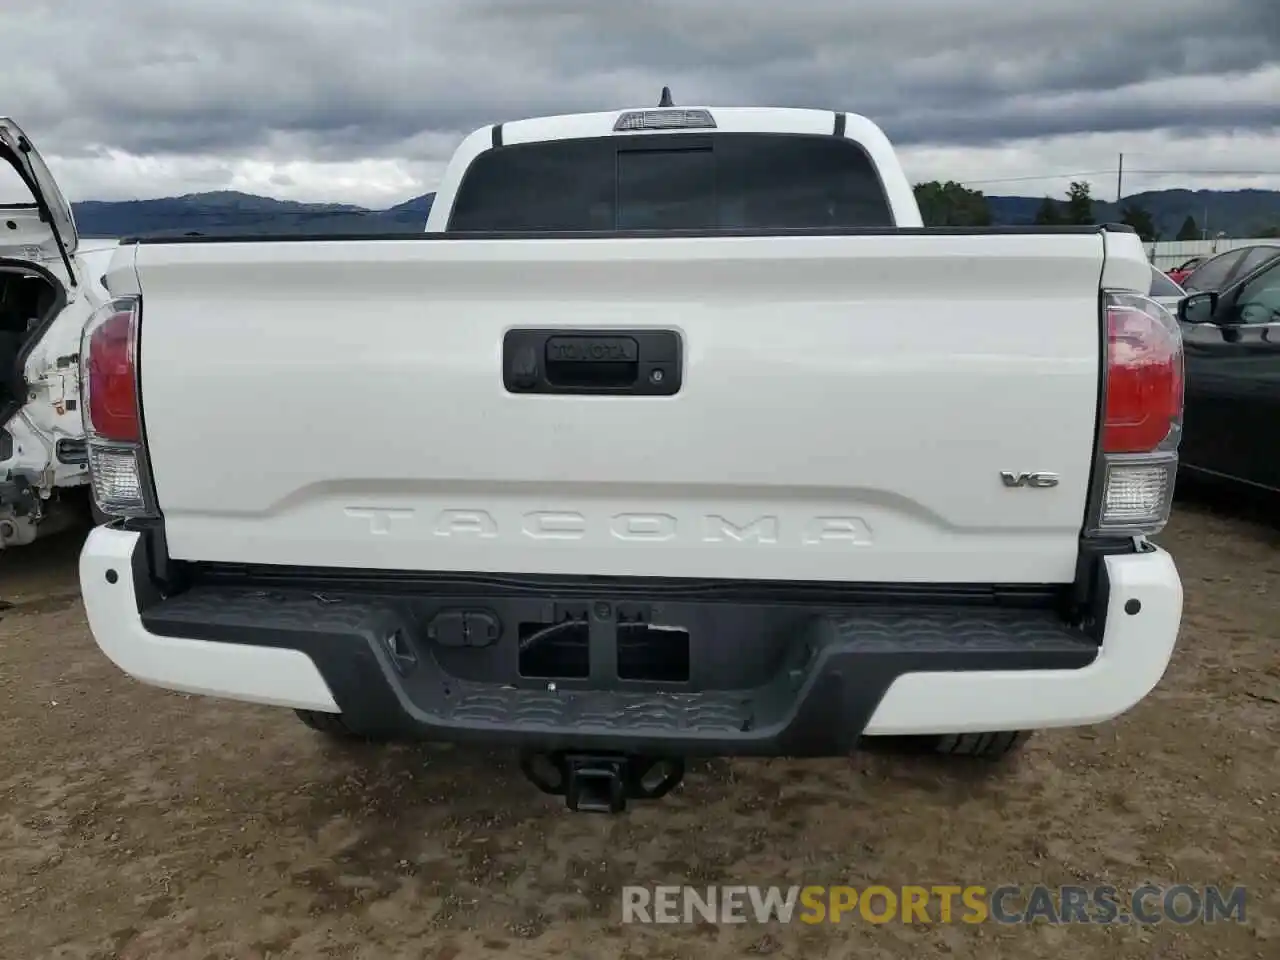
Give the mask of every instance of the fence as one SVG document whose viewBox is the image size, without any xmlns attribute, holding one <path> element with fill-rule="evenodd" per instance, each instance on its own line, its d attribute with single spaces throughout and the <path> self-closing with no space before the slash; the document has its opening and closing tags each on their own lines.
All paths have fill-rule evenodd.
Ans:
<svg viewBox="0 0 1280 960">
<path fill-rule="evenodd" d="M 1153 265 L 1161 270 L 1166 271 L 1180 265 L 1193 257 L 1211 255 L 1240 247 L 1263 243 L 1280 244 L 1280 240 L 1268 239 L 1213 238 L 1206 240 L 1184 241 L 1170 241 L 1147 244 L 1148 255 Z"/>
</svg>

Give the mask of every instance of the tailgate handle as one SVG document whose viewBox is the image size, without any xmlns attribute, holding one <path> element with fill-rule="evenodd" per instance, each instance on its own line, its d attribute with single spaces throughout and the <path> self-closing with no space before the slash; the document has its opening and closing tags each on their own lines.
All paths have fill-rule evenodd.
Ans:
<svg viewBox="0 0 1280 960">
<path fill-rule="evenodd" d="M 505 387 L 511 393 L 598 394 L 651 396 L 669 396 L 679 391 L 681 380 L 681 344 L 678 332 L 663 330 L 539 330 L 517 329 L 506 332 L 503 348 L 503 374 Z"/>
</svg>

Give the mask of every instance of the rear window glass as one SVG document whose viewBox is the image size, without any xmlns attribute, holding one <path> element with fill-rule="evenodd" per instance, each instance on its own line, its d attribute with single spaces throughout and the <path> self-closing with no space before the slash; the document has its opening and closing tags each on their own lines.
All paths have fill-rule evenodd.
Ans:
<svg viewBox="0 0 1280 960">
<path fill-rule="evenodd" d="M 1234 272 L 1238 278 L 1242 278 L 1252 273 L 1259 267 L 1280 255 L 1280 247 L 1263 246 L 1250 249 Z"/>
<path fill-rule="evenodd" d="M 30 206 L 34 204 L 34 199 L 30 190 L 15 168 L 3 159 L 0 159 L 0 206 Z"/>
<path fill-rule="evenodd" d="M 1238 249 L 1221 254 L 1204 262 L 1185 278 L 1183 284 L 1184 289 L 1197 292 L 1217 290 L 1225 281 L 1231 270 L 1245 252 Z"/>
<path fill-rule="evenodd" d="M 1184 295 L 1182 290 L 1162 272 L 1153 267 L 1149 295 L 1153 297 L 1180 297 Z"/>
<path fill-rule="evenodd" d="M 832 228 L 873 228 L 894 226 L 890 206 L 873 163 L 856 142 L 832 136 L 723 133 L 581 139 L 505 146 L 480 154 L 461 182 L 449 225 L 450 231 L 577 231 Z"/>
</svg>

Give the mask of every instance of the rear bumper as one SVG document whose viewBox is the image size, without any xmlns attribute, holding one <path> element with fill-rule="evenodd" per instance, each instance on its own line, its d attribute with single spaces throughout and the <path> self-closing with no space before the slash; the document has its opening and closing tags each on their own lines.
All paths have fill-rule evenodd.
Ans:
<svg viewBox="0 0 1280 960">
<path fill-rule="evenodd" d="M 447 740 L 487 740 L 542 750 L 579 749 L 722 755 L 837 755 L 848 751 L 862 735 L 959 733 L 1091 724 L 1115 717 L 1142 699 L 1161 680 L 1172 653 L 1181 616 L 1182 590 L 1172 559 L 1161 550 L 1105 557 L 1106 615 L 1101 644 L 1063 628 L 1046 612 L 966 607 L 812 610 L 792 645 L 799 652 L 748 689 L 652 692 L 654 688 L 576 689 L 570 684 L 480 682 L 445 670 L 411 616 L 393 603 L 349 597 L 338 603 L 309 591 L 266 591 L 208 585 L 167 600 L 151 597 L 144 538 L 136 533 L 101 526 L 92 532 L 81 554 L 80 575 L 90 627 L 102 651 L 123 671 L 146 683 L 179 691 L 324 712 L 342 712 L 352 725 L 382 732 Z M 414 663 L 398 662 L 387 639 L 398 631 L 412 642 Z"/>
</svg>

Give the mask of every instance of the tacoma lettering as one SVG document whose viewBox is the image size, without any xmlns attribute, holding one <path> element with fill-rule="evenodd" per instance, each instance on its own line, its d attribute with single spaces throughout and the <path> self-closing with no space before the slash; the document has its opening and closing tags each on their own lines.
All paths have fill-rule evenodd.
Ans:
<svg viewBox="0 0 1280 960">
<path fill-rule="evenodd" d="M 428 520 L 431 534 L 437 538 L 496 539 L 518 526 L 520 536 L 535 540 L 580 540 L 606 538 L 627 542 L 665 542 L 685 540 L 713 544 L 769 546 L 789 541 L 794 545 L 871 545 L 871 531 L 863 519 L 850 516 L 820 516 L 786 523 L 778 516 L 735 517 L 714 513 L 681 518 L 667 513 L 627 512 L 589 518 L 579 511 L 531 511 L 514 518 L 500 520 L 486 510 L 457 508 L 438 511 Z M 366 522 L 371 535 L 412 535 L 418 513 L 414 508 L 355 506 L 344 508 L 346 516 Z"/>
</svg>

